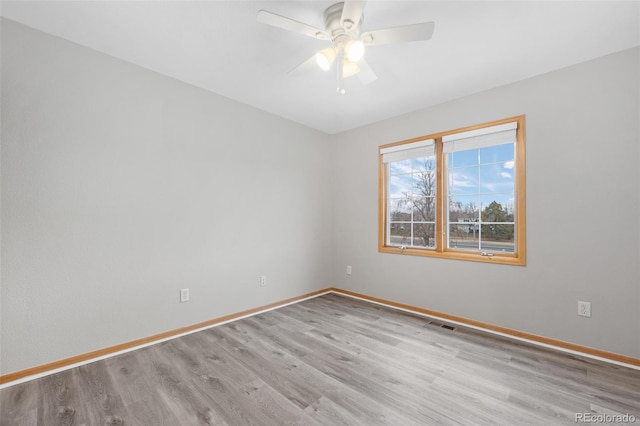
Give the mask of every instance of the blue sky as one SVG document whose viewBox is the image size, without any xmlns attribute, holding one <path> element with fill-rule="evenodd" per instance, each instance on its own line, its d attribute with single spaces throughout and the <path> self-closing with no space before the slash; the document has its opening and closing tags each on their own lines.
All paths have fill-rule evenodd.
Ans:
<svg viewBox="0 0 640 426">
<path fill-rule="evenodd" d="M 453 201 L 460 201 L 464 205 L 472 202 L 478 205 L 479 197 L 482 209 L 495 200 L 505 208 L 514 206 L 515 171 L 514 166 L 514 144 L 504 144 L 490 147 L 457 152 L 448 154 L 447 162 L 449 169 L 447 184 L 450 193 L 453 197 Z"/>
<path fill-rule="evenodd" d="M 447 178 L 447 185 L 453 202 L 461 202 L 463 206 L 473 202 L 477 208 L 480 202 L 483 208 L 495 200 L 505 208 L 514 206 L 514 187 L 515 179 L 514 144 L 505 144 L 491 147 L 455 152 L 447 154 L 448 171 Z M 424 166 L 424 159 L 414 159 L 389 163 L 389 199 L 403 198 L 410 194 L 417 195 L 421 192 L 417 188 L 418 177 L 417 172 L 426 170 Z"/>
</svg>

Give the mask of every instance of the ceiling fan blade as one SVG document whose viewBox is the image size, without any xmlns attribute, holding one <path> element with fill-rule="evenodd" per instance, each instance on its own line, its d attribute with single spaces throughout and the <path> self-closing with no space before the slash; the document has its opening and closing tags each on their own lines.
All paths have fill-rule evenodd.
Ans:
<svg viewBox="0 0 640 426">
<path fill-rule="evenodd" d="M 341 17 L 341 23 L 342 27 L 348 30 L 358 25 L 361 20 L 366 0 L 345 0 Z"/>
<path fill-rule="evenodd" d="M 369 84 L 373 82 L 377 79 L 377 75 L 373 71 L 367 62 L 362 58 L 358 63 L 359 72 L 356 74 L 362 83 L 365 85 Z"/>
<path fill-rule="evenodd" d="M 256 18 L 258 22 L 305 35 L 314 38 L 322 40 L 326 40 L 330 39 L 329 35 L 323 30 L 277 14 L 263 10 L 259 10 Z"/>
<path fill-rule="evenodd" d="M 424 23 L 420 23 L 371 31 L 362 34 L 361 39 L 365 45 L 378 45 L 416 41 L 421 41 L 430 39 L 433 33 L 435 25 L 434 22 L 426 22 Z"/>
<path fill-rule="evenodd" d="M 286 73 L 289 75 L 294 75 L 308 70 L 314 68 L 318 68 L 317 65 L 316 56 L 315 54 L 302 63 L 293 68 Z"/>
</svg>

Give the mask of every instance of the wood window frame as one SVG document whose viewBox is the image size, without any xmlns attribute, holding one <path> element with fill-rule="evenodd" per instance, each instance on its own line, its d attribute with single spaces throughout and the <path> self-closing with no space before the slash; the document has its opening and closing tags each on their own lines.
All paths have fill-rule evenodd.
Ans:
<svg viewBox="0 0 640 426">
<path fill-rule="evenodd" d="M 480 262 L 522 266 L 526 265 L 526 190 L 525 155 L 525 115 L 520 115 L 513 117 L 494 121 L 382 145 L 378 147 L 379 164 L 378 243 L 378 252 L 397 254 L 452 259 Z M 493 253 L 489 256 L 485 255 L 478 251 L 469 251 L 445 247 L 445 235 L 447 223 L 445 219 L 445 203 L 444 160 L 442 138 L 445 136 L 513 122 L 517 123 L 516 137 L 515 164 L 515 247 L 514 253 Z M 387 244 L 386 238 L 387 230 L 387 174 L 381 151 L 383 149 L 421 141 L 428 139 L 435 139 L 436 155 L 436 228 L 435 237 L 436 245 L 435 249 L 427 249 L 408 247 L 404 248 Z"/>
</svg>

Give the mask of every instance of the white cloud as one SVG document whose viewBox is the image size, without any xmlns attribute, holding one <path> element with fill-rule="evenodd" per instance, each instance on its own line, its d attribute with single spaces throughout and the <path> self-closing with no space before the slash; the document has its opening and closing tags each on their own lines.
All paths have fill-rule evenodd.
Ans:
<svg viewBox="0 0 640 426">
<path fill-rule="evenodd" d="M 501 172 L 501 176 L 504 178 L 512 178 L 512 175 L 510 173 L 506 172 Z"/>
<path fill-rule="evenodd" d="M 507 169 L 513 169 L 514 167 L 515 162 L 513 161 L 506 161 L 504 165 L 504 168 Z"/>
<path fill-rule="evenodd" d="M 477 180 L 473 178 L 467 174 L 461 173 L 450 173 L 449 178 L 450 185 L 454 187 L 463 188 L 477 188 Z"/>
</svg>

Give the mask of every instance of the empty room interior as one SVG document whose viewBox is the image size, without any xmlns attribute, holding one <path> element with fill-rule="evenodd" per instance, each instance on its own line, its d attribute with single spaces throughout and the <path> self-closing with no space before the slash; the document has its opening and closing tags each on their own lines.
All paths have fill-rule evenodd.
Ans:
<svg viewBox="0 0 640 426">
<path fill-rule="evenodd" d="M 89 1 L 1 1 L 1 94 L 0 425 L 240 425 L 581 424 L 640 424 L 640 3 L 636 1 L 268 1 Z"/>
</svg>

